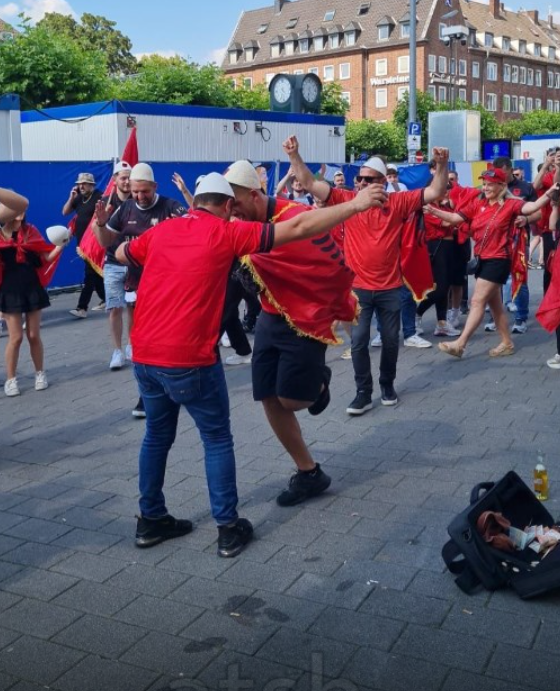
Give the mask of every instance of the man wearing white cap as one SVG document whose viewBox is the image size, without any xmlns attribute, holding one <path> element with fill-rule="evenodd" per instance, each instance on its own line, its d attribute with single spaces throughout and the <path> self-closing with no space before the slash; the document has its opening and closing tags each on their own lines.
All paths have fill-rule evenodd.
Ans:
<svg viewBox="0 0 560 691">
<path fill-rule="evenodd" d="M 359 299 L 361 308 L 358 325 L 352 327 L 352 345 L 351 349 L 357 394 L 346 410 L 349 415 L 361 415 L 372 408 L 373 383 L 369 350 L 371 321 L 376 310 L 382 323 L 382 343 L 379 380 L 382 406 L 396 406 L 398 399 L 394 387 L 399 345 L 402 276 L 401 267 L 401 246 L 406 244 L 403 235 L 406 222 L 416 212 L 420 211 L 425 203 L 443 198 L 447 190 L 448 154 L 447 149 L 434 149 L 436 171 L 429 187 L 409 192 L 391 193 L 382 208 L 375 208 L 354 217 L 345 224 L 344 249 L 347 260 L 355 274 L 354 289 Z M 293 135 L 284 144 L 284 149 L 297 176 L 313 195 L 332 206 L 354 197 L 355 192 L 335 189 L 325 182 L 316 180 L 300 156 L 297 138 Z M 356 179 L 361 190 L 372 184 L 386 184 L 387 170 L 383 159 L 374 156 L 363 163 Z"/>
<path fill-rule="evenodd" d="M 297 471 L 290 480 L 288 487 L 277 496 L 277 504 L 290 507 L 327 490 L 332 480 L 314 460 L 305 442 L 295 413 L 307 409 L 313 416 L 321 413 L 330 402 L 329 385 L 332 371 L 325 365 L 326 346 L 340 342 L 333 328 L 335 321 L 354 321 L 357 311 L 357 302 L 351 291 L 353 276 L 331 235 L 327 233 L 315 238 L 276 249 L 269 255 L 254 255 L 244 259 L 261 288 L 262 311 L 257 321 L 252 362 L 253 398 L 262 403 L 269 422 L 277 437 L 297 466 Z M 235 193 L 234 216 L 244 220 L 272 222 L 310 213 L 310 207 L 282 199 L 269 197 L 262 191 L 258 175 L 250 162 L 241 160 L 231 165 L 225 174 Z M 373 186 L 381 201 L 386 197 L 382 186 Z"/>
<path fill-rule="evenodd" d="M 131 198 L 123 202 L 114 213 L 103 203 L 98 203 L 95 208 L 96 224 L 94 231 L 101 245 L 108 248 L 112 247 L 114 252 L 121 243 L 139 236 L 149 229 L 162 221 L 172 217 L 182 216 L 187 210 L 179 201 L 158 195 L 153 170 L 147 163 L 138 163 L 131 169 L 129 178 L 130 184 Z M 141 273 L 139 269 L 129 269 L 126 278 L 126 290 L 132 293 L 136 290 Z M 141 397 L 132 412 L 133 416 L 139 418 L 146 417 Z"/>
<path fill-rule="evenodd" d="M 137 525 L 136 546 L 145 548 L 191 532 L 192 522 L 175 518 L 168 514 L 163 489 L 168 454 L 175 440 L 179 410 L 183 405 L 196 423 L 204 446 L 205 467 L 212 514 L 218 526 L 218 554 L 222 557 L 236 557 L 251 539 L 253 531 L 250 521 L 238 517 L 235 466 L 226 383 L 217 345 L 228 276 L 234 258 L 253 253 L 267 253 L 279 245 L 322 233 L 351 215 L 378 203 L 379 196 L 372 190 L 366 190 L 350 202 L 331 209 L 318 209 L 281 223 L 229 221 L 234 205 L 234 192 L 225 178 L 217 173 L 210 173 L 197 186 L 193 209 L 184 217 L 169 220 L 117 248 L 116 258 L 123 263 L 144 268 L 139 288 L 132 337 L 135 372 L 146 408 L 147 424 L 139 460 L 140 514 Z"/>
<path fill-rule="evenodd" d="M 62 215 L 76 214 L 73 220 L 74 226 L 74 233 L 78 246 L 94 214 L 96 204 L 102 196 L 102 192 L 96 188 L 96 183 L 93 173 L 80 173 L 77 178 L 68 198 L 62 209 Z M 102 277 L 91 267 L 89 263 L 85 262 L 83 287 L 79 297 L 77 307 L 70 310 L 70 314 L 79 319 L 87 318 L 87 310 L 94 291 L 98 294 L 101 302 L 100 307 L 95 309 L 103 309 L 105 301 L 105 293 Z"/>
</svg>

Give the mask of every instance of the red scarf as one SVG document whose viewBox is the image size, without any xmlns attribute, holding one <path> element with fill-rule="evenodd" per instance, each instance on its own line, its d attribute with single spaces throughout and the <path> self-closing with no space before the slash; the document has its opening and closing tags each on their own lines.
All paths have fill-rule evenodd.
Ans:
<svg viewBox="0 0 560 691">
<path fill-rule="evenodd" d="M 27 260 L 26 252 L 34 252 L 40 256 L 53 250 L 55 246 L 45 241 L 39 231 L 32 225 L 28 223 L 23 223 L 21 227 L 17 232 L 15 239 L 7 239 L 0 233 L 0 250 L 8 248 L 16 248 L 16 263 L 25 263 Z M 47 262 L 41 258 L 42 262 L 36 269 L 41 285 L 45 287 L 49 284 L 53 277 L 59 260 L 61 255 L 59 254 L 51 263 Z M 3 262 L 0 255 L 0 287 L 3 280 Z"/>
<path fill-rule="evenodd" d="M 551 274 L 551 282 L 536 313 L 536 318 L 546 331 L 553 332 L 560 326 L 560 250 L 556 249 L 550 268 Z"/>
<path fill-rule="evenodd" d="M 99 275 L 103 275 L 103 267 L 106 249 L 99 244 L 92 229 L 95 218 L 94 214 L 85 231 L 79 246 L 76 251 L 80 257 L 90 264 L 90 265 Z M 138 151 L 136 133 L 136 128 L 132 128 L 131 132 L 123 153 L 122 160 L 128 162 L 132 167 L 138 163 Z M 115 185 L 113 177 L 111 177 L 103 196 L 110 197 L 113 192 Z M 68 226 L 70 229 L 73 218 Z"/>
<path fill-rule="evenodd" d="M 335 345 L 341 343 L 333 329 L 334 322 L 338 320 L 353 322 L 357 317 L 359 308 L 357 298 L 351 291 L 354 275 L 346 265 L 341 251 L 329 232 L 312 238 L 286 244 L 267 254 L 257 254 L 242 258 L 244 263 L 249 267 L 254 278 L 270 303 L 299 335 L 309 337 L 324 343 Z M 311 210 L 311 208 L 297 203 L 278 199 L 270 201 L 273 205 L 269 214 L 271 222 L 290 219 L 296 214 Z"/>
</svg>

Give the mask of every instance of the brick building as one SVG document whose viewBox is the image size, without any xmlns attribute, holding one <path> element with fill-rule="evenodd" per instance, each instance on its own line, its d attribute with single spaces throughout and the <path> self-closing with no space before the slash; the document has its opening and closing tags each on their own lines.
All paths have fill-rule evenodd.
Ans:
<svg viewBox="0 0 560 691">
<path fill-rule="evenodd" d="M 409 88 L 409 53 L 410 17 L 408 0 L 275 0 L 274 5 L 242 13 L 226 52 L 223 68 L 233 79 L 251 84 L 270 81 L 277 72 L 315 73 L 325 82 L 338 81 L 350 105 L 349 119 L 371 118 L 380 121 L 390 119 L 397 102 Z M 432 94 L 436 100 L 447 102 L 457 97 L 474 104 L 482 103 L 501 120 L 518 116 L 523 112 L 542 109 L 560 113 L 560 27 L 553 23 L 552 17 L 542 20 L 536 11 L 509 11 L 497 0 L 484 4 L 470 0 L 417 0 L 417 88 Z M 453 31 L 452 27 L 459 27 L 465 38 L 445 40 L 445 35 Z"/>
</svg>

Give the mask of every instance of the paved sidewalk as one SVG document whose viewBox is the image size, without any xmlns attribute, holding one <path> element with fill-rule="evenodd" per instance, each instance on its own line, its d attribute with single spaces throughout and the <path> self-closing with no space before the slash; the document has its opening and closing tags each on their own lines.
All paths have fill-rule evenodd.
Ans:
<svg viewBox="0 0 560 691">
<path fill-rule="evenodd" d="M 137 457 L 144 424 L 130 416 L 138 396 L 131 368 L 109 372 L 110 349 L 106 316 L 95 311 L 83 322 L 69 317 L 76 295 L 59 295 L 45 312 L 44 337 L 50 389 L 36 393 L 25 344 L 20 369 L 21 397 L 0 401 L 0 691 L 149 691 L 237 689 L 319 691 L 551 691 L 560 688 L 560 596 L 524 602 L 508 591 L 464 597 L 444 568 L 439 554 L 450 519 L 466 506 L 472 485 L 499 478 L 512 467 L 530 482 L 538 448 L 546 451 L 551 485 L 550 512 L 560 517 L 559 412 L 560 373 L 547 368 L 544 361 L 555 353 L 555 340 L 533 322 L 527 334 L 515 337 L 516 355 L 492 362 L 486 353 L 499 337 L 479 331 L 462 362 L 431 350 L 401 349 L 396 388 L 402 403 L 394 409 L 381 407 L 377 398 L 374 410 L 357 419 L 344 412 L 354 393 L 351 362 L 339 360 L 343 347 L 327 351 L 333 374 L 331 406 L 318 419 L 301 413 L 300 421 L 314 454 L 334 480 L 329 493 L 300 507 L 280 509 L 273 500 L 293 469 L 251 396 L 250 366 L 227 369 L 242 513 L 256 524 L 256 539 L 238 559 L 224 561 L 216 556 L 216 530 L 209 515 L 201 448 L 193 422 L 184 414 L 166 477 L 169 510 L 197 522 L 192 535 L 144 551 L 133 545 L 137 504 Z M 531 271 L 535 296 L 543 272 Z M 433 327 L 431 312 L 423 320 Z M 375 364 L 380 350 L 372 349 Z"/>
</svg>

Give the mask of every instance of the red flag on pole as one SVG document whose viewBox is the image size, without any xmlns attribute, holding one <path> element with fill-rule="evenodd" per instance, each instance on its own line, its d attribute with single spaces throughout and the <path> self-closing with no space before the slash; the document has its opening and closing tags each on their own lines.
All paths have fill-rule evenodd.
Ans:
<svg viewBox="0 0 560 691">
<path fill-rule="evenodd" d="M 101 276 L 103 272 L 103 266 L 105 255 L 105 248 L 101 247 L 96 238 L 92 230 L 93 220 L 93 216 L 77 249 L 78 255 L 87 262 Z M 126 161 L 132 167 L 137 164 L 139 159 L 136 132 L 136 128 L 133 128 L 126 143 L 121 160 Z M 112 176 L 104 192 L 104 197 L 110 197 L 114 189 L 114 181 Z"/>
</svg>

